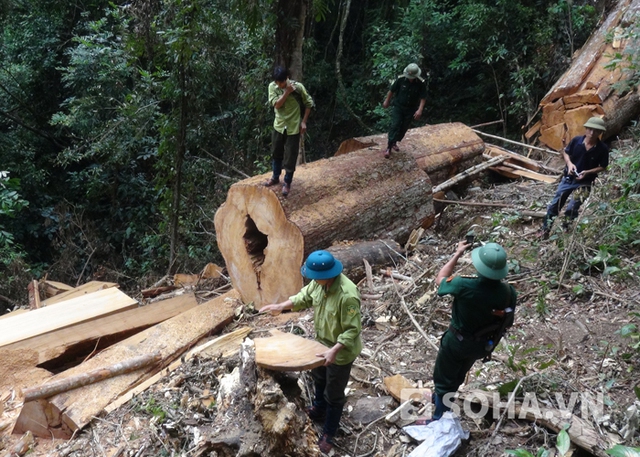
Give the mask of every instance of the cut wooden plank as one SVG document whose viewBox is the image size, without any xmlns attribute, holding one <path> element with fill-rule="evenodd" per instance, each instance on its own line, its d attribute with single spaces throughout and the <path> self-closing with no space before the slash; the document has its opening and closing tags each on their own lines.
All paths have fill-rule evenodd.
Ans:
<svg viewBox="0 0 640 457">
<path fill-rule="evenodd" d="M 69 438 L 73 432 L 85 426 L 109 404 L 136 385 L 158 372 L 161 368 L 177 358 L 202 338 L 212 333 L 218 332 L 233 320 L 235 308 L 241 304 L 237 292 L 233 291 L 191 309 L 175 317 L 141 332 L 101 352 L 91 359 L 56 376 L 52 380 L 85 372 L 142 354 L 159 351 L 163 361 L 159 368 L 145 368 L 76 389 L 72 391 L 57 395 L 49 399 L 30 402 L 33 419 L 25 416 L 21 422 L 22 428 L 33 429 L 34 434 L 42 431 L 42 424 L 35 423 L 44 416 L 47 424 L 45 437 L 56 436 L 65 436 Z"/>
<path fill-rule="evenodd" d="M 220 336 L 210 341 L 192 349 L 183 357 L 179 357 L 162 370 L 119 397 L 114 401 L 105 407 L 104 410 L 107 414 L 115 410 L 129 401 L 136 395 L 140 394 L 186 362 L 192 359 L 196 356 L 207 357 L 215 357 L 220 356 L 226 358 L 238 353 L 244 338 L 253 330 L 248 327 L 242 327 L 232 332 Z"/>
<path fill-rule="evenodd" d="M 531 128 L 529 128 L 525 134 L 525 139 L 530 140 L 533 136 L 539 132 L 542 123 L 539 119 Z"/>
<path fill-rule="evenodd" d="M 575 93 L 566 95 L 563 99 L 565 105 L 567 110 L 571 109 L 566 106 L 575 103 L 577 103 L 581 105 L 586 104 L 600 104 L 604 100 L 600 98 L 596 89 L 587 89 Z"/>
<path fill-rule="evenodd" d="M 137 306 L 137 301 L 131 298 L 116 288 L 109 288 L 67 300 L 63 302 L 47 306 L 27 313 L 14 316 L 0 321 L 0 347 L 50 332 L 54 330 L 94 319 L 98 317 L 132 308 Z"/>
<path fill-rule="evenodd" d="M 38 353 L 39 364 L 59 357 L 63 354 L 74 354 L 81 351 L 79 346 L 91 346 L 91 350 L 96 348 L 96 342 L 104 341 L 108 344 L 113 344 L 118 335 L 130 336 L 131 333 L 144 329 L 175 316 L 196 306 L 197 302 L 194 293 L 189 293 L 132 309 L 105 316 L 100 316 L 87 322 L 77 324 L 13 343 L 5 346 L 5 349 L 12 350 L 27 349 Z M 98 345 L 96 349 L 102 349 Z"/>
<path fill-rule="evenodd" d="M 500 173 L 504 173 L 518 176 L 519 177 L 524 177 L 538 181 L 549 183 L 556 183 L 559 177 L 555 176 L 546 175 L 542 174 L 518 167 L 515 165 L 505 166 L 507 165 L 503 165 L 491 168 Z"/>
<path fill-rule="evenodd" d="M 492 144 L 487 144 L 486 151 L 482 154 L 486 158 L 494 157 L 500 155 L 505 155 L 509 158 L 505 164 L 513 164 L 523 168 L 538 172 L 545 171 L 551 174 L 557 175 L 562 173 L 561 169 L 550 167 L 542 163 L 506 149 Z"/>
<path fill-rule="evenodd" d="M 80 286 L 72 289 L 66 292 L 61 293 L 47 299 L 42 302 L 42 306 L 48 306 L 66 300 L 89 294 L 101 290 L 114 287 L 118 287 L 117 283 L 104 282 L 98 281 L 92 281 Z"/>
<path fill-rule="evenodd" d="M 300 267 L 308 254 L 318 249 L 325 249 L 337 241 L 390 238 L 402 244 L 414 229 L 421 226 L 427 227 L 433 223 L 435 216 L 431 202 L 431 182 L 425 172 L 419 168 L 413 155 L 403 152 L 395 153 L 392 160 L 387 160 L 377 151 L 360 150 L 328 159 L 319 160 L 302 166 L 297 170 L 289 198 L 282 198 L 278 187 L 267 188 L 262 184 L 271 176 L 267 174 L 240 181 L 231 186 L 225 202 L 217 211 L 214 219 L 218 246 L 224 258 L 233 286 L 242 295 L 244 302 L 253 302 L 257 309 L 266 304 L 280 302 L 299 291 L 303 284 Z"/>
<path fill-rule="evenodd" d="M 44 280 L 40 282 L 44 288 L 45 298 L 49 298 L 74 289 L 75 288 L 71 286 L 60 282 L 48 280 Z"/>
<path fill-rule="evenodd" d="M 567 132 L 567 138 L 570 139 L 578 135 L 583 135 L 585 130 L 583 125 L 592 117 L 601 113 L 602 113 L 602 108 L 598 105 L 585 105 L 578 108 L 566 111 L 564 115 Z"/>
<path fill-rule="evenodd" d="M 39 285 L 37 280 L 33 280 L 29 283 L 28 287 L 29 305 L 30 309 L 39 309 L 41 306 L 40 294 L 39 289 Z"/>
<path fill-rule="evenodd" d="M 277 330 L 270 330 L 271 337 L 255 338 L 256 364 L 261 367 L 277 371 L 299 371 L 310 370 L 324 364 L 324 358 L 317 357 L 316 354 L 324 353 L 328 348 L 316 341 L 305 338 L 289 333 L 284 333 Z"/>
<path fill-rule="evenodd" d="M 22 391 L 25 403 L 39 399 L 46 398 L 84 386 L 105 380 L 115 376 L 137 370 L 159 362 L 161 358 L 159 351 L 151 354 L 147 354 L 119 362 L 113 365 L 98 368 L 91 371 L 64 378 L 59 378 L 54 381 L 45 383 L 44 385 L 28 388 Z"/>
<path fill-rule="evenodd" d="M 410 399 L 405 397 L 404 400 L 401 400 L 402 396 L 402 391 L 406 389 L 415 389 L 414 385 L 410 381 L 400 374 L 395 375 L 390 377 L 386 377 L 383 379 L 383 383 L 389 394 L 396 400 L 402 402 Z"/>
<path fill-rule="evenodd" d="M 566 128 L 564 123 L 560 123 L 547 128 L 541 128 L 539 141 L 553 149 L 558 151 L 564 148 L 566 143 L 568 143 L 566 136 Z"/>
</svg>

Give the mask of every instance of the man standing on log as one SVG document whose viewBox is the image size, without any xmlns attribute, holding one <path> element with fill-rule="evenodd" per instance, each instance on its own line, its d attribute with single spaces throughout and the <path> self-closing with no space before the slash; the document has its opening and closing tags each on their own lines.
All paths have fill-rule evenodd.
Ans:
<svg viewBox="0 0 640 457">
<path fill-rule="evenodd" d="M 392 150 L 398 151 L 397 142 L 401 141 L 406 133 L 411 123 L 412 119 L 418 120 L 421 116 L 426 102 L 427 93 L 425 81 L 421 76 L 421 71 L 417 64 L 411 63 L 404 70 L 403 74 L 396 79 L 389 90 L 383 103 L 385 109 L 393 105 L 391 125 L 388 135 L 388 143 L 387 148 L 384 153 L 384 158 L 389 158 Z"/>
<path fill-rule="evenodd" d="M 324 365 L 312 370 L 311 374 L 315 385 L 315 398 L 312 406 L 307 409 L 308 416 L 314 420 L 324 419 L 323 433 L 318 443 L 321 451 L 327 453 L 331 450 L 346 400 L 345 391 L 353 362 L 362 350 L 361 331 L 360 295 L 356 285 L 341 273 L 343 269 L 343 264 L 327 251 L 320 250 L 310 254 L 301 269 L 302 276 L 312 281 L 298 293 L 282 303 L 266 305 L 259 312 L 278 312 L 291 309 L 295 311 L 313 307 L 316 339 L 328 348 L 325 352 L 315 355 L 325 359 Z"/>
<path fill-rule="evenodd" d="M 507 328 L 512 325 L 516 303 L 516 292 L 512 285 L 500 281 L 507 276 L 508 269 L 506 253 L 500 245 L 493 243 L 474 249 L 471 254 L 473 264 L 477 272 L 477 276 L 467 277 L 451 275 L 458 261 L 470 244 L 463 241 L 458 244 L 455 254 L 442 268 L 436 278 L 439 296 L 450 295 L 454 297 L 450 325 L 442 338 L 434 369 L 434 383 L 435 391 L 433 397 L 435 409 L 430 420 L 417 420 L 417 425 L 440 419 L 445 411 L 451 410 L 452 398 L 476 360 L 488 359 Z"/>
<path fill-rule="evenodd" d="M 314 103 L 313 99 L 308 93 L 305 87 L 300 83 L 289 79 L 287 69 L 277 66 L 274 72 L 274 81 L 270 83 L 268 90 L 268 101 L 274 108 L 275 116 L 272 135 L 272 163 L 273 175 L 264 185 L 269 187 L 280 183 L 280 175 L 284 166 L 285 172 L 282 194 L 285 198 L 289 194 L 298 156 L 301 135 L 303 136 L 307 128 L 306 123 Z M 304 115 L 301 120 L 301 104 L 305 106 Z"/>
<path fill-rule="evenodd" d="M 566 164 L 563 177 L 558 187 L 555 195 L 547 210 L 542 227 L 536 235 L 540 238 L 548 238 L 553 222 L 572 193 L 577 189 L 576 195 L 572 196 L 565 212 L 565 220 L 562 226 L 566 229 L 571 221 L 576 218 L 583 199 L 589 194 L 592 184 L 600 172 L 606 170 L 609 160 L 609 147 L 599 139 L 606 129 L 604 121 L 598 117 L 592 117 L 584 125 L 585 129 L 585 135 L 574 137 L 563 151 L 562 155 Z"/>
</svg>

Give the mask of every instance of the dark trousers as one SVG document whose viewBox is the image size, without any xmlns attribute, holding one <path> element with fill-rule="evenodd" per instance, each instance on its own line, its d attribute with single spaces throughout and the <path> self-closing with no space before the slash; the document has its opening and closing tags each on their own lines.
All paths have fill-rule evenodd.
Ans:
<svg viewBox="0 0 640 457">
<path fill-rule="evenodd" d="M 436 360 L 433 373 L 435 392 L 441 399 L 448 393 L 455 393 L 464 381 L 467 373 L 476 361 L 485 357 L 487 353 L 485 349 L 485 343 L 466 339 L 460 342 L 451 331 L 447 331 L 443 336 Z"/>
<path fill-rule="evenodd" d="M 326 410 L 325 422 L 323 432 L 331 436 L 335 436 L 338 429 L 340 420 L 346 400 L 345 389 L 348 383 L 353 362 L 345 365 L 337 365 L 333 364 L 326 367 L 322 366 L 312 370 L 311 374 L 315 387 L 315 393 L 314 406 L 321 410 Z"/>
<path fill-rule="evenodd" d="M 410 126 L 417 108 L 408 108 L 396 106 L 393 106 L 391 124 L 388 136 L 388 147 L 391 148 L 396 143 L 402 140 Z"/>
<path fill-rule="evenodd" d="M 571 177 L 563 177 L 558 187 L 555 195 L 552 201 L 547 208 L 547 213 L 543 222 L 543 229 L 548 231 L 563 207 L 569 198 L 571 196 L 565 212 L 565 215 L 568 220 L 574 220 L 578 215 L 579 210 L 584 198 L 589 194 L 591 188 L 591 184 L 586 184 Z M 576 196 L 571 194 L 579 188 Z"/>
<path fill-rule="evenodd" d="M 282 134 L 273 129 L 272 136 L 272 158 L 273 178 L 279 180 L 280 175 L 283 168 L 285 169 L 285 173 L 284 182 L 291 184 L 296 165 L 299 150 L 300 138 L 300 133 L 293 135 L 288 135 L 286 130 Z"/>
</svg>

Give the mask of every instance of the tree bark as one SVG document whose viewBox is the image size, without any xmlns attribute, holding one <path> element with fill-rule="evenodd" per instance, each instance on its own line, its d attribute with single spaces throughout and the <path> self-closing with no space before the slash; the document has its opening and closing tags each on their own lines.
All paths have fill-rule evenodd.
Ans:
<svg viewBox="0 0 640 457">
<path fill-rule="evenodd" d="M 149 366 L 161 360 L 160 352 L 156 352 L 151 354 L 147 354 L 87 372 L 49 382 L 41 386 L 29 388 L 23 390 L 24 402 L 27 402 L 49 397 L 110 378 L 116 376 Z"/>
<path fill-rule="evenodd" d="M 637 46 L 637 40 L 623 38 L 634 22 L 633 16 L 640 8 L 640 0 L 620 0 L 602 25 L 591 36 L 569 68 L 541 101 L 542 116 L 539 124 L 534 125 L 525 135 L 555 150 L 562 150 L 573 137 L 584 133 L 583 125 L 590 117 L 597 116 L 604 118 L 607 128 L 602 138 L 606 139 L 616 134 L 640 113 L 640 99 L 634 91 L 629 94 L 620 93 L 619 84 L 628 79 L 631 73 L 622 70 L 619 66 L 613 70 L 606 68 L 617 55 L 624 54 L 627 47 Z M 613 40 L 609 40 L 608 36 L 613 36 Z"/>
<path fill-rule="evenodd" d="M 266 304 L 281 302 L 299 291 L 303 284 L 300 268 L 305 257 L 314 250 L 327 248 L 337 241 L 358 239 L 391 238 L 402 243 L 416 227 L 429 226 L 434 218 L 429 177 L 417 166 L 415 158 L 409 153 L 396 153 L 391 161 L 384 159 L 381 154 L 365 150 L 338 157 L 316 161 L 301 167 L 296 172 L 289 197 L 281 200 L 278 187 L 266 188 L 262 184 L 270 175 L 257 176 L 232 185 L 226 201 L 217 211 L 214 219 L 218 246 L 223 256 L 234 287 L 246 302 L 253 302 L 258 309 Z"/>
<path fill-rule="evenodd" d="M 390 239 L 361 242 L 350 244 L 339 244 L 329 247 L 327 250 L 333 254 L 343 265 L 344 269 L 343 273 L 353 281 L 357 282 L 366 276 L 366 272 L 363 259 L 367 260 L 370 266 L 380 267 L 398 263 L 403 261 L 402 253 L 403 249 L 399 244 Z"/>
<path fill-rule="evenodd" d="M 434 186 L 440 184 L 464 169 L 469 167 L 476 157 L 484 151 L 485 146 L 483 140 L 467 126 L 461 123 L 447 123 L 445 124 L 429 125 L 409 130 L 399 146 L 401 150 L 411 153 L 415 158 L 419 167 L 426 172 Z M 370 136 L 350 139 L 343 141 L 335 155 L 338 156 L 362 149 L 371 150 L 385 150 L 387 142 L 387 134 L 380 134 Z"/>
</svg>

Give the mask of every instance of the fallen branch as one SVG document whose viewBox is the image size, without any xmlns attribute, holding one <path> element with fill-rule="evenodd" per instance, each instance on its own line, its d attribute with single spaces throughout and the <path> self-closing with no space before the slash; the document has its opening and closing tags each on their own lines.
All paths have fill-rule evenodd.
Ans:
<svg viewBox="0 0 640 457">
<path fill-rule="evenodd" d="M 399 292 L 397 287 L 394 282 L 395 289 L 397 294 L 401 301 L 401 304 L 403 308 L 416 328 L 430 345 L 437 351 L 440 349 L 430 340 L 428 336 L 424 330 L 417 321 L 409 309 L 403 297 Z"/>
<path fill-rule="evenodd" d="M 501 203 L 481 202 L 475 202 L 459 201 L 433 198 L 433 201 L 446 204 L 455 204 L 465 206 L 491 207 L 502 208 L 509 211 L 517 212 L 525 216 L 540 218 L 546 217 L 546 212 L 541 212 L 525 210 L 514 207 L 510 205 Z"/>
<path fill-rule="evenodd" d="M 433 194 L 444 191 L 452 187 L 468 177 L 478 174 L 486 169 L 501 163 L 508 159 L 508 156 L 505 155 L 491 158 L 487 161 L 479 164 L 467 169 L 447 180 L 432 189 Z"/>
<path fill-rule="evenodd" d="M 485 133 L 475 129 L 471 129 L 477 134 L 491 138 L 500 140 L 505 142 L 540 151 L 556 155 L 560 155 L 559 152 L 548 149 L 538 147 L 519 142 L 511 140 L 497 136 Z"/>
<path fill-rule="evenodd" d="M 161 353 L 152 353 L 108 366 L 77 375 L 57 380 L 40 386 L 29 388 L 23 390 L 24 402 L 27 402 L 50 397 L 60 393 L 65 392 L 123 374 L 128 373 L 153 364 L 161 360 Z"/>
</svg>

